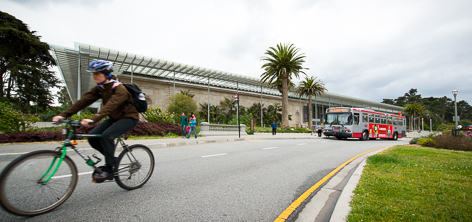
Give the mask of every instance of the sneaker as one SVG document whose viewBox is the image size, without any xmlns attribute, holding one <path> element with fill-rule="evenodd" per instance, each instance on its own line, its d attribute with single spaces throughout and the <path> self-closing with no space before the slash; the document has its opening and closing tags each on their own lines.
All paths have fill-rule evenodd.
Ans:
<svg viewBox="0 0 472 222">
<path fill-rule="evenodd" d="M 113 179 L 115 175 L 113 174 L 109 174 L 108 172 L 104 171 L 103 172 L 97 175 L 93 175 L 93 182 L 101 183 L 102 182 L 106 180 L 113 180 Z"/>
</svg>

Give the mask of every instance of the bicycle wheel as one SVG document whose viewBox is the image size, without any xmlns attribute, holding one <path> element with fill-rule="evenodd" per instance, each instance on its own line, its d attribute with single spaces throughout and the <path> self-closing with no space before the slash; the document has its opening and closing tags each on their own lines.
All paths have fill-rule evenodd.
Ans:
<svg viewBox="0 0 472 222">
<path fill-rule="evenodd" d="M 71 159 L 66 155 L 53 177 L 47 183 L 42 183 L 50 174 L 43 176 L 51 166 L 54 159 L 61 156 L 60 152 L 49 150 L 41 150 L 26 154 L 16 159 L 5 168 L 0 176 L 0 205 L 6 210 L 17 215 L 28 216 L 32 216 L 44 213 L 54 209 L 63 203 L 70 197 L 76 186 L 78 177 L 77 168 Z M 56 165 L 56 163 L 50 171 L 52 173 Z M 54 162 L 57 163 L 59 159 Z"/>
<path fill-rule="evenodd" d="M 153 172 L 154 168 L 154 157 L 152 151 L 146 146 L 137 144 L 137 145 L 128 146 L 130 147 L 122 151 L 119 156 L 115 167 L 117 174 L 115 178 L 116 183 L 122 188 L 127 190 L 131 190 L 139 188 L 143 186 L 150 178 Z"/>
</svg>

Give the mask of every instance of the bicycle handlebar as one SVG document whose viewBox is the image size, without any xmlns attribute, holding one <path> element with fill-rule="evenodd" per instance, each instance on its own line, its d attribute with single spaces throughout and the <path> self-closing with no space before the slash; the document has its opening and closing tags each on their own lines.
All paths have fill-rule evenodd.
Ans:
<svg viewBox="0 0 472 222">
<path fill-rule="evenodd" d="M 88 127 L 86 126 L 81 124 L 82 119 L 78 120 L 68 120 L 65 118 L 61 119 L 57 122 L 52 124 L 57 125 L 63 124 L 67 124 L 75 127 Z M 89 122 L 88 126 L 89 125 L 93 125 L 96 123 L 94 122 Z"/>
</svg>

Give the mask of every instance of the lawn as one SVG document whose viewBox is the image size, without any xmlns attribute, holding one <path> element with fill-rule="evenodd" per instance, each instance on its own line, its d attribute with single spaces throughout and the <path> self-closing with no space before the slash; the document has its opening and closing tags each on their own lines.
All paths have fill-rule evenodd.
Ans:
<svg viewBox="0 0 472 222">
<path fill-rule="evenodd" d="M 346 221 L 472 221 L 472 152 L 456 151 L 410 146 L 395 146 L 376 155 L 369 157 L 358 185 L 354 192 L 354 197 L 351 203 L 352 209 Z"/>
</svg>

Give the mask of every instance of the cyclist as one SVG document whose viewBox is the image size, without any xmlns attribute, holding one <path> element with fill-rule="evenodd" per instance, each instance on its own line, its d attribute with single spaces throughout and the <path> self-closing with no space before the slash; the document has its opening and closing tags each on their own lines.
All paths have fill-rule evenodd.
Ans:
<svg viewBox="0 0 472 222">
<path fill-rule="evenodd" d="M 88 92 L 84 94 L 81 98 L 65 111 L 61 113 L 57 116 L 53 117 L 53 121 L 56 122 L 63 118 L 67 118 L 75 114 L 79 111 L 85 108 L 101 98 L 103 106 L 98 113 L 94 115 L 89 119 L 83 119 L 81 122 L 82 125 L 87 125 L 92 122 L 98 122 L 107 115 L 109 118 L 93 129 L 90 134 L 101 134 L 101 137 L 92 137 L 87 139 L 90 145 L 104 155 L 105 159 L 105 167 L 103 172 L 92 177 L 98 182 L 114 179 L 113 170 L 116 160 L 114 153 L 114 140 L 119 136 L 136 126 L 139 121 L 139 114 L 134 105 L 128 101 L 132 101 L 131 96 L 127 89 L 117 81 L 115 76 L 112 75 L 113 69 L 113 63 L 108 61 L 98 60 L 93 60 L 85 71 L 93 73 L 93 78 L 97 85 Z"/>
</svg>

